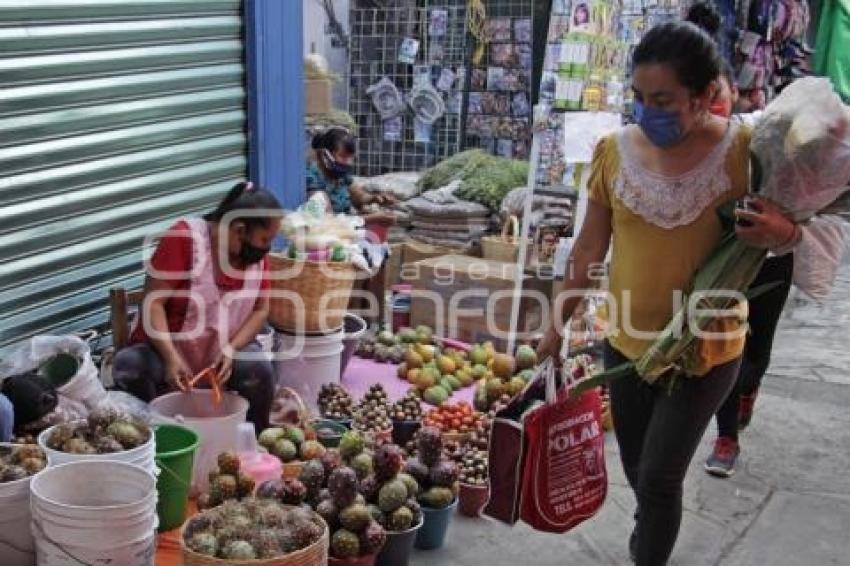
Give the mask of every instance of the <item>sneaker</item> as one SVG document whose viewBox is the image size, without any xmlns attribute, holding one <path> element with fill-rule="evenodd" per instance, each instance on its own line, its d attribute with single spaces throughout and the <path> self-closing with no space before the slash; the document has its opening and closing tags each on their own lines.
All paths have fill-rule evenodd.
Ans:
<svg viewBox="0 0 850 566">
<path fill-rule="evenodd" d="M 750 394 L 742 394 L 739 399 L 739 403 L 738 426 L 739 430 L 743 430 L 750 424 L 753 414 L 754 405 L 758 391 L 756 391 Z"/>
<path fill-rule="evenodd" d="M 719 437 L 716 441 L 713 453 L 707 460 L 705 464 L 705 468 L 708 473 L 714 476 L 725 478 L 731 477 L 735 471 L 735 466 L 737 458 L 740 452 L 740 448 L 737 442 L 727 437 Z"/>
</svg>

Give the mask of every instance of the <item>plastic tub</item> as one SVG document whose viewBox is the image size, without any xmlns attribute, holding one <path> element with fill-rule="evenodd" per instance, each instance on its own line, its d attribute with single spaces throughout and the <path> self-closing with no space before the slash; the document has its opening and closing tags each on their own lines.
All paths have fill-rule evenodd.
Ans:
<svg viewBox="0 0 850 566">
<path fill-rule="evenodd" d="M 52 449 L 47 446 L 47 440 L 58 424 L 43 431 L 37 438 L 38 444 L 47 455 L 51 465 L 58 465 L 72 462 L 104 460 L 123 462 L 142 467 L 152 475 L 156 474 L 155 457 L 155 434 L 152 434 L 146 443 L 133 449 L 113 453 L 99 454 L 74 454 Z M 74 425 L 84 425 L 87 421 L 80 420 L 70 423 Z"/>
<path fill-rule="evenodd" d="M 331 334 L 309 335 L 296 335 L 284 332 L 277 332 L 274 362 L 278 387 L 289 387 L 299 394 L 311 412 L 318 414 L 317 398 L 320 388 L 325 384 L 340 384 L 341 363 L 344 332 L 340 330 Z"/>
<path fill-rule="evenodd" d="M 420 520 L 419 524 L 405 531 L 387 531 L 386 536 L 386 543 L 379 553 L 375 561 L 376 566 L 407 566 L 414 547 L 414 543 L 418 533 L 423 524 L 423 520 Z"/>
<path fill-rule="evenodd" d="M 144 468 L 121 462 L 106 460 L 94 461 L 78 461 L 47 468 L 31 480 L 32 531 L 35 541 L 38 564 L 42 566 L 63 566 L 67 564 L 124 564 L 136 566 L 154 566 L 155 534 L 158 522 L 156 511 L 156 481 Z"/>
<path fill-rule="evenodd" d="M 489 485 L 474 485 L 461 483 L 459 488 L 458 507 L 458 512 L 462 515 L 475 518 L 480 516 L 481 512 L 489 499 Z"/>
<path fill-rule="evenodd" d="M 340 422 L 328 419 L 318 419 L 312 421 L 312 425 L 317 434 L 317 438 L 321 444 L 327 448 L 335 448 L 338 446 L 342 436 L 348 429 L 345 425 Z"/>
<path fill-rule="evenodd" d="M 222 452 L 237 449 L 238 431 L 239 424 L 245 422 L 249 402 L 233 392 L 223 392 L 221 404 L 215 404 L 211 390 L 195 389 L 189 393 L 177 392 L 169 393 L 153 400 L 150 404 L 153 421 L 159 424 L 176 424 L 185 426 L 199 435 L 200 443 L 194 458 L 192 481 L 192 492 L 207 492 L 209 483 L 208 472 L 217 466 L 217 456 Z"/>
<path fill-rule="evenodd" d="M 340 377 L 343 376 L 349 362 L 359 346 L 362 337 L 367 329 L 367 325 L 364 319 L 351 313 L 346 313 L 344 320 L 344 325 L 343 350 L 340 365 Z"/>
<path fill-rule="evenodd" d="M 445 508 L 437 509 L 422 506 L 423 519 L 423 523 L 422 527 L 417 534 L 415 542 L 415 548 L 422 550 L 431 550 L 440 548 L 444 545 L 446 536 L 450 522 L 458 503 L 456 498 L 452 504 Z"/>
<path fill-rule="evenodd" d="M 33 537 L 30 528 L 30 490 L 31 476 L 17 481 L 0 483 L 0 539 L 0 563 L 4 566 L 35 566 L 36 562 Z"/>
<path fill-rule="evenodd" d="M 171 530 L 181 525 L 184 521 L 191 485 L 194 458 L 199 442 L 199 437 L 195 432 L 183 426 L 165 424 L 157 427 L 155 432 L 156 444 L 156 462 L 160 472 L 157 482 L 158 501 L 157 510 L 160 531 Z"/>
</svg>

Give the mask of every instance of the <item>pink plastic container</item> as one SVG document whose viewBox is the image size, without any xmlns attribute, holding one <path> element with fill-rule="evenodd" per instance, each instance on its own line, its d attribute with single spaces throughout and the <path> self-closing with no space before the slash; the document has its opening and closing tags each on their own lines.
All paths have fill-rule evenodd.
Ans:
<svg viewBox="0 0 850 566">
<path fill-rule="evenodd" d="M 257 487 L 266 481 L 280 479 L 282 472 L 282 465 L 280 460 L 276 457 L 270 454 L 257 452 L 241 452 L 238 454 L 240 461 L 240 471 L 245 474 L 253 478 Z"/>
</svg>

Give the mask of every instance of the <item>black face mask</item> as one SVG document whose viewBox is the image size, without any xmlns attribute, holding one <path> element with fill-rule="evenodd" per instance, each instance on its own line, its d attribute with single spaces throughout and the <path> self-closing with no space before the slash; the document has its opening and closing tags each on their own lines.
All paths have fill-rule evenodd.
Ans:
<svg viewBox="0 0 850 566">
<path fill-rule="evenodd" d="M 242 262 L 246 265 L 251 265 L 260 262 L 269 253 L 271 248 L 264 248 L 255 246 L 249 242 L 243 242 L 239 255 Z"/>
</svg>

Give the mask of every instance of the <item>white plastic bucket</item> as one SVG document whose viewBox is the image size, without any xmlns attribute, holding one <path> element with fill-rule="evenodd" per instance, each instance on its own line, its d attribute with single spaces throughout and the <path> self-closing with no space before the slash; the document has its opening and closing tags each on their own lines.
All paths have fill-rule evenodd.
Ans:
<svg viewBox="0 0 850 566">
<path fill-rule="evenodd" d="M 30 488 L 31 476 L 17 481 L 5 483 L 0 483 L 0 563 L 4 566 L 35 566 L 36 560 L 33 537 L 29 527 L 30 519 Z"/>
<path fill-rule="evenodd" d="M 208 477 L 209 471 L 215 468 L 218 454 L 225 451 L 237 449 L 238 430 L 239 424 L 245 422 L 249 405 L 247 400 L 232 392 L 223 392 L 221 404 L 215 404 L 211 390 L 195 389 L 188 393 L 179 392 L 169 393 L 153 400 L 149 405 L 154 423 L 165 423 L 178 424 L 188 427 L 199 435 L 200 443 L 194 459 L 193 469 L 192 488 L 195 493 L 208 491 Z"/>
<path fill-rule="evenodd" d="M 118 564 L 130 566 L 153 566 L 155 555 L 155 535 L 158 522 L 156 511 L 156 480 L 144 468 L 123 462 L 102 459 L 91 461 L 78 461 L 50 467 L 31 480 L 32 529 L 39 566 L 58 566 L 86 564 Z"/>
<path fill-rule="evenodd" d="M 296 391 L 311 411 L 318 414 L 317 396 L 322 385 L 340 383 L 340 379 L 344 332 L 342 330 L 331 334 L 321 335 L 296 335 L 280 332 L 276 333 L 274 361 L 278 387 L 288 387 Z"/>
<path fill-rule="evenodd" d="M 119 452 L 103 454 L 73 454 L 52 449 L 47 446 L 47 440 L 56 426 L 44 430 L 37 438 L 38 445 L 45 451 L 52 465 L 83 461 L 105 460 L 129 463 L 143 468 L 151 474 L 156 474 L 155 455 L 155 436 L 152 430 L 149 440 L 144 444 L 135 448 Z M 84 421 L 73 421 L 73 425 L 86 423 Z"/>
</svg>

